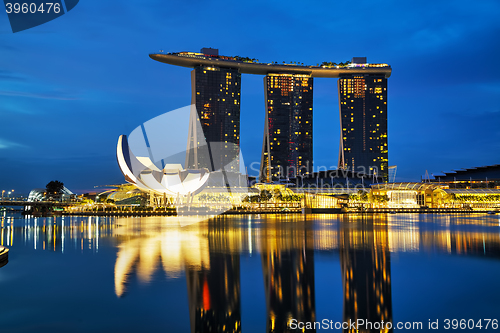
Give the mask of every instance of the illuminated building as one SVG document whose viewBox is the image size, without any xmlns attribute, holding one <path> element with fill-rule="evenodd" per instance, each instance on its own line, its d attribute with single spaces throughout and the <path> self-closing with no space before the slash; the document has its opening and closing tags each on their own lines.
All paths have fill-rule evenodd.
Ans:
<svg viewBox="0 0 500 333">
<path fill-rule="evenodd" d="M 205 111 L 201 110 L 205 125 L 201 121 L 195 107 L 193 105 L 164 113 L 149 120 L 134 129 L 128 137 L 124 135 L 119 137 L 117 148 L 117 160 L 120 168 L 127 181 L 149 195 L 151 205 L 167 206 L 170 201 L 177 209 L 184 205 L 190 206 L 193 201 L 193 197 L 208 188 L 209 184 L 216 185 L 220 188 L 219 192 L 224 193 L 238 191 L 237 197 L 247 190 L 245 176 L 233 170 L 239 170 L 239 146 L 228 139 L 224 142 L 216 141 L 207 142 L 205 136 L 203 127 L 212 128 L 216 125 L 209 122 L 211 116 L 203 116 Z M 216 205 L 203 206 L 212 215 L 221 208 Z M 238 187 L 241 183 L 245 184 L 244 188 Z M 177 214 L 181 213 L 184 209 L 178 209 Z M 231 131 L 237 135 L 237 129 Z M 213 134 L 212 140 L 218 140 Z"/>
<path fill-rule="evenodd" d="M 261 63 L 254 59 L 219 55 L 217 49 L 202 49 L 201 53 L 193 52 L 161 53 L 149 54 L 150 58 L 160 62 L 183 67 L 193 68 L 193 101 L 196 105 L 199 115 L 208 119 L 201 119 L 208 141 L 236 133 L 230 142 L 239 143 L 239 124 L 229 133 L 225 132 L 236 120 L 229 117 L 221 123 L 217 123 L 218 115 L 224 115 L 224 106 L 211 104 L 216 100 L 220 103 L 220 93 L 231 97 L 238 80 L 237 100 L 232 100 L 238 107 L 238 122 L 239 120 L 239 74 L 265 75 L 266 109 L 265 131 L 263 145 L 260 180 L 268 182 L 281 178 L 288 178 L 312 168 L 312 78 L 339 78 L 340 109 L 342 128 L 341 150 L 339 164 L 343 168 L 353 168 L 353 171 L 369 174 L 375 173 L 386 181 L 388 169 L 387 138 L 387 78 L 391 76 L 392 68 L 387 64 L 367 64 L 365 58 L 354 58 L 351 64 L 311 66 L 295 64 Z M 230 80 L 226 80 L 228 73 L 232 73 Z M 210 133 L 205 129 L 210 128 Z"/>
<path fill-rule="evenodd" d="M 212 66 L 197 66 L 191 71 L 192 87 L 192 99 L 191 103 L 195 105 L 204 135 L 206 141 L 212 151 L 212 162 L 209 161 L 199 160 L 197 165 L 188 165 L 189 168 L 206 168 L 210 170 L 218 170 L 229 164 L 238 157 L 239 153 L 240 131 L 240 105 L 241 75 L 237 69 Z M 229 143 L 224 151 L 224 154 L 215 154 L 210 146 L 213 143 Z M 239 172 L 239 167 L 238 163 L 232 163 L 228 171 Z"/>
<path fill-rule="evenodd" d="M 398 183 L 388 183 L 372 185 L 371 192 L 374 196 L 386 196 L 388 201 L 378 206 L 393 208 L 447 208 L 473 210 L 500 209 L 500 189 L 484 188 L 464 189 L 466 188 L 450 188 L 450 184 L 444 183 L 435 183 L 425 182 L 421 183 L 403 182 Z"/>
<path fill-rule="evenodd" d="M 55 198 L 53 198 L 49 195 L 47 195 L 46 191 L 48 191 L 44 188 L 38 188 L 31 190 L 28 196 L 28 200 L 26 200 L 30 202 L 37 201 L 42 201 L 51 198 L 53 199 L 57 199 L 59 201 L 69 201 L 73 196 L 73 199 L 76 195 L 64 186 L 60 194 L 56 195 Z"/>
<path fill-rule="evenodd" d="M 120 168 L 127 181 L 146 191 L 154 191 L 157 193 L 173 195 L 189 195 L 200 192 L 206 184 L 209 176 L 208 170 L 204 169 L 190 170 L 183 170 L 182 164 L 163 164 L 163 170 L 160 170 L 151 160 L 148 156 L 144 156 L 134 155 L 130 148 L 128 140 L 126 135 L 120 135 L 117 146 L 117 160 Z"/>
<path fill-rule="evenodd" d="M 210 54 L 204 53 L 188 52 L 166 53 L 155 53 L 149 55 L 151 59 L 164 63 L 189 68 L 194 68 L 198 66 L 211 66 L 238 69 L 241 74 L 247 74 L 266 75 L 270 73 L 288 73 L 310 75 L 313 77 L 326 78 L 338 78 L 344 75 L 364 74 L 385 75 L 385 77 L 390 77 L 392 70 L 388 64 L 370 64 L 357 62 L 352 64 L 341 66 L 314 66 L 293 64 L 261 63 L 254 59 L 226 56 L 215 54 L 216 49 L 211 49 Z"/>
<path fill-rule="evenodd" d="M 388 183 L 372 185 L 371 192 L 374 196 L 386 195 L 388 200 L 385 204 L 387 207 L 394 208 L 418 208 L 422 207 L 439 208 L 442 203 L 442 198 L 444 193 L 443 189 L 448 187 L 438 184 L 407 182 L 402 182 L 400 183 Z"/>
<path fill-rule="evenodd" d="M 436 182 L 449 184 L 451 188 L 495 188 L 500 189 L 500 164 L 496 164 L 498 165 L 483 166 L 464 169 L 456 169 L 449 172 L 433 173 L 429 180 L 431 182 Z"/>
<path fill-rule="evenodd" d="M 325 189 L 330 188 L 345 188 L 346 190 L 360 187 L 363 188 L 368 185 L 383 182 L 383 179 L 380 175 L 366 174 L 362 172 L 355 172 L 351 170 L 341 169 L 335 169 L 333 170 L 319 170 L 297 179 L 297 186 L 300 187 L 321 188 Z"/>
<path fill-rule="evenodd" d="M 385 215 L 374 217 L 372 222 L 364 216 L 360 217 L 344 216 L 344 220 L 340 227 L 340 256 L 344 295 L 343 322 L 356 322 L 359 318 L 371 323 L 392 322 L 392 303 L 390 257 L 387 220 Z M 371 329 L 367 327 L 358 327 L 358 330 L 354 329 L 343 330 L 345 332 L 388 332 L 393 330 L 383 329 Z M 361 227 L 356 229 L 347 226 L 355 221 L 361 218 Z"/>
<path fill-rule="evenodd" d="M 261 162 L 261 182 L 267 182 L 307 174 L 312 171 L 313 153 L 312 137 L 313 95 L 313 80 L 310 76 L 301 74 L 268 74 L 264 79 L 264 85 L 266 96 L 266 110 L 264 134 Z"/>
<path fill-rule="evenodd" d="M 386 182 L 388 178 L 388 151 L 387 128 L 387 77 L 383 74 L 356 74 L 342 74 L 338 82 L 338 88 L 340 113 L 341 135 L 339 157 L 339 168 L 349 169 L 354 171 L 381 175 Z M 366 63 L 366 58 L 353 58 L 353 65 Z"/>
</svg>

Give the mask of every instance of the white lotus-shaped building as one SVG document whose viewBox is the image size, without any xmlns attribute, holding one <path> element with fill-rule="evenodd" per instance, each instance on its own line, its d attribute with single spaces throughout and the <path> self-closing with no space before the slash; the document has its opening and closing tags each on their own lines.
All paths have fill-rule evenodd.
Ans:
<svg viewBox="0 0 500 333">
<path fill-rule="evenodd" d="M 143 190 L 156 192 L 158 194 L 166 194 L 170 196 L 188 196 L 197 194 L 205 187 L 209 177 L 209 172 L 206 168 L 200 169 L 183 169 L 182 164 L 166 164 L 161 170 L 154 164 L 149 157 L 143 156 L 136 157 L 130 149 L 126 135 L 120 135 L 117 148 L 117 156 L 119 165 L 127 181 L 132 183 Z"/>
<path fill-rule="evenodd" d="M 239 168 L 241 155 L 237 146 L 229 143 L 212 142 L 207 145 L 194 105 L 162 114 L 146 122 L 132 131 L 129 136 L 123 135 L 119 137 L 117 148 L 117 158 L 119 166 L 127 182 L 132 183 L 142 190 L 158 196 L 172 198 L 176 207 L 185 204 L 191 205 L 194 196 L 203 192 L 209 183 L 209 179 L 217 185 L 213 186 L 207 197 L 216 197 L 235 194 L 235 187 L 240 197 L 246 190 L 246 180 L 244 183 L 238 178 L 227 176 Z M 220 206 L 216 208 L 210 207 L 210 212 L 219 213 L 230 208 Z M 218 165 L 216 161 L 224 161 Z"/>
</svg>

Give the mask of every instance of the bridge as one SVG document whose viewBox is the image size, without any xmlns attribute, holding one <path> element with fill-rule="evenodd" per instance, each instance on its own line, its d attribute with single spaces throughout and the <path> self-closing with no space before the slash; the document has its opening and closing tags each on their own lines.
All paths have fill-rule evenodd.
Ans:
<svg viewBox="0 0 500 333">
<path fill-rule="evenodd" d="M 47 213 L 52 211 L 55 207 L 62 208 L 72 206 L 77 203 L 69 202 L 47 201 L 37 201 L 9 200 L 0 200 L 0 207 L 19 206 L 23 207 L 23 210 L 26 211 L 26 207 L 30 207 L 31 213 Z"/>
<path fill-rule="evenodd" d="M 33 201 L 11 200 L 13 201 L 7 200 L 4 200 L 0 201 L 0 207 L 11 206 L 21 206 L 26 207 L 24 206 L 37 207 L 66 207 L 71 206 L 76 204 L 77 203 L 69 202 L 47 201 Z"/>
</svg>

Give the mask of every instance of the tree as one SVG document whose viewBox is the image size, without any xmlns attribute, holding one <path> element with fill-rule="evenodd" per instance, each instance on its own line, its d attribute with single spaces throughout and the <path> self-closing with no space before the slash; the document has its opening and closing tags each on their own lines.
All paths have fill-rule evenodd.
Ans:
<svg viewBox="0 0 500 333">
<path fill-rule="evenodd" d="M 63 183 L 56 180 L 49 182 L 46 186 L 46 193 L 47 193 L 46 197 L 51 197 L 55 198 L 60 196 L 62 193 L 64 188 L 64 184 Z"/>
<path fill-rule="evenodd" d="M 277 188 L 276 187 L 273 191 L 273 196 L 276 200 L 280 200 L 282 199 L 282 195 L 280 190 Z"/>
<path fill-rule="evenodd" d="M 267 190 L 263 189 L 260 193 L 260 198 L 261 202 L 263 202 L 267 201 L 272 198 L 272 194 Z"/>
</svg>

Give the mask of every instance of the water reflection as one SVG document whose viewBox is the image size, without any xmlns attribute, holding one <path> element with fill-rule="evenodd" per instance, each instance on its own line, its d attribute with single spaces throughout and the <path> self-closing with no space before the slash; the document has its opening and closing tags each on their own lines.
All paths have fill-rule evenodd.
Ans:
<svg viewBox="0 0 500 333">
<path fill-rule="evenodd" d="M 362 217 L 353 215 L 310 215 L 306 218 L 300 215 L 280 216 L 266 216 L 221 217 L 217 221 L 229 221 L 224 230 L 214 231 L 209 236 L 207 223 L 197 223 L 189 225 L 189 221 L 183 221 L 183 228 L 175 218 L 165 217 L 130 218 L 81 217 L 42 218 L 16 218 L 6 215 L 0 217 L 0 245 L 8 247 L 23 244 L 37 250 L 64 251 L 69 248 L 98 253 L 100 239 L 116 239 L 125 247 L 125 242 L 152 238 L 170 248 L 162 252 L 162 262 L 169 277 L 177 277 L 182 274 L 185 260 L 191 265 L 199 265 L 208 257 L 208 239 L 221 231 L 225 240 L 210 245 L 221 251 L 227 251 L 239 253 L 262 253 L 274 239 L 282 246 L 298 243 L 296 236 L 290 237 L 296 228 L 302 228 L 297 222 L 312 222 L 313 226 L 307 234 L 307 247 L 319 251 L 339 250 L 342 239 L 340 233 L 342 224 L 354 221 Z M 500 216 L 476 215 L 467 216 L 459 215 L 428 215 L 408 214 L 386 215 L 365 215 L 366 221 L 373 220 L 374 224 L 386 224 L 387 243 L 390 252 L 440 252 L 459 255 L 475 255 L 500 257 L 500 237 L 498 230 L 500 223 Z M 181 243 L 183 251 L 189 252 L 184 260 L 181 251 Z M 142 244 L 134 246 L 141 248 L 149 245 Z"/>
<path fill-rule="evenodd" d="M 381 215 L 374 218 L 363 215 L 353 216 L 345 215 L 339 228 L 340 232 L 340 257 L 344 296 L 343 317 L 344 322 L 355 322 L 359 319 L 372 323 L 392 322 L 392 306 L 391 283 L 390 256 L 388 236 L 388 227 L 386 215 Z M 369 329 L 374 326 L 364 325 L 356 329 L 348 328 L 343 332 L 388 332 L 388 329 Z"/>
<path fill-rule="evenodd" d="M 288 331 L 288 324 L 291 319 L 296 319 L 300 321 L 315 321 L 314 259 L 314 235 L 310 223 L 296 220 L 297 225 L 279 221 L 275 221 L 274 225 L 265 229 L 262 235 L 262 244 L 261 253 L 267 313 L 267 319 L 266 332 L 281 332 Z"/>
<path fill-rule="evenodd" d="M 427 215 L 407 214 L 403 216 L 393 215 L 387 216 L 389 244 L 390 252 L 437 252 L 458 255 L 475 255 L 500 258 L 500 236 L 498 227 L 500 226 L 500 216 L 476 215 Z"/>
<path fill-rule="evenodd" d="M 36 250 L 46 250 L 63 253 L 69 248 L 83 252 L 89 251 L 93 253 L 98 253 L 99 249 L 99 240 L 104 237 L 105 238 L 112 236 L 113 225 L 110 218 L 96 217 L 72 217 L 50 218 L 35 218 L 31 217 L 23 218 L 8 215 L 1 217 L 0 222 L 1 227 L 0 236 L 0 245 L 9 247 L 19 245 L 30 246 Z"/>
<path fill-rule="evenodd" d="M 199 223 L 190 227 L 182 228 L 178 225 L 160 217 L 149 219 L 143 219 L 127 218 L 117 219 L 112 236 L 120 241 L 115 268 L 115 292 L 118 297 L 123 296 L 126 291 L 126 284 L 132 274 L 136 271 L 140 282 L 145 283 L 150 282 L 152 275 L 161 265 L 168 278 L 179 278 L 187 266 L 198 270 L 210 268 L 208 240 L 203 235 L 204 230 Z"/>
<path fill-rule="evenodd" d="M 36 218 L 22 219 L 2 218 L 0 245 L 11 247 L 22 245 L 38 250 L 66 252 L 70 250 L 84 253 L 99 254 L 99 243 L 109 238 L 117 250 L 114 272 L 114 284 L 116 297 L 124 297 L 132 280 L 135 275 L 139 283 L 152 284 L 160 272 L 168 279 L 186 278 L 191 332 L 241 332 L 241 276 L 240 259 L 242 254 L 258 254 L 262 265 L 263 290 L 258 291 L 266 296 L 266 332 L 291 332 L 288 325 L 291 318 L 306 322 L 320 321 L 324 318 L 316 318 L 315 256 L 322 253 L 338 255 L 342 280 L 343 302 L 343 321 L 362 319 L 375 323 L 392 321 L 391 253 L 410 252 L 440 253 L 461 256 L 476 256 L 500 258 L 500 246 L 499 221 L 497 216 L 429 215 L 392 215 L 285 215 L 221 217 L 205 222 L 192 224 L 189 220 L 180 221 L 173 217 L 129 218 Z M 365 327 L 358 330 L 364 332 L 389 330 L 370 330 Z"/>
<path fill-rule="evenodd" d="M 216 247 L 209 246 L 209 260 L 210 266 L 203 266 L 199 269 L 195 266 L 187 266 L 186 271 L 191 329 L 192 332 L 241 332 L 240 276 L 240 258 L 238 254 L 227 252 L 222 252 L 216 251 Z M 224 235 L 223 230 L 209 230 L 209 234 Z M 228 240 L 217 237 L 210 239 L 209 243 L 220 241 L 224 242 Z"/>
</svg>

